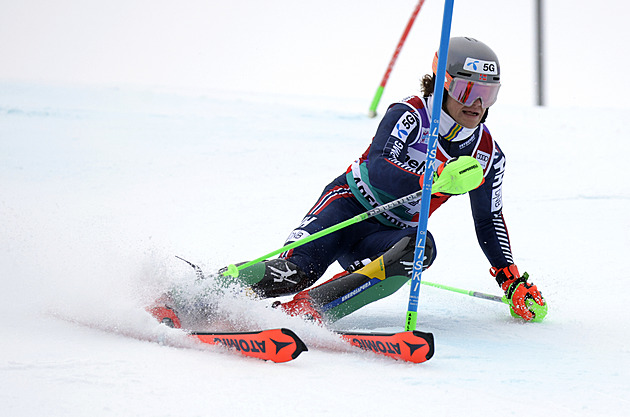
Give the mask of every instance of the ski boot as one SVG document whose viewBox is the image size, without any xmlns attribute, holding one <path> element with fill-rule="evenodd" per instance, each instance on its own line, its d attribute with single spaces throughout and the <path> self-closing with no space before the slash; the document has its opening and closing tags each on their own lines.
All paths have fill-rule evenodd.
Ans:
<svg viewBox="0 0 630 417">
<path fill-rule="evenodd" d="M 219 301 L 222 296 L 214 287 L 209 287 L 208 286 L 189 286 L 177 287 L 165 293 L 158 298 L 150 305 L 144 309 L 160 322 L 174 328 L 193 329 L 210 324 L 219 319 L 221 315 L 218 306 Z"/>
<path fill-rule="evenodd" d="M 151 305 L 146 307 L 145 310 L 152 315 L 155 319 L 169 327 L 178 329 L 182 327 L 180 320 L 175 309 L 174 309 L 172 300 L 168 294 L 165 294 L 160 297 Z"/>
<path fill-rule="evenodd" d="M 238 277 L 224 277 L 225 281 L 231 284 L 238 284 L 246 287 L 257 296 L 261 298 L 268 298 L 294 294 L 306 288 L 315 281 L 309 278 L 303 271 L 291 262 L 282 258 L 275 258 L 277 259 L 265 260 L 257 263 L 240 271 Z M 218 272 L 221 274 L 226 271 L 226 267 Z"/>
<path fill-rule="evenodd" d="M 291 301 L 283 303 L 276 301 L 272 304 L 272 308 L 279 308 L 289 315 L 303 318 L 304 320 L 313 322 L 319 325 L 323 326 L 324 322 L 322 315 L 315 307 L 308 290 L 305 290 L 295 295 Z"/>
</svg>

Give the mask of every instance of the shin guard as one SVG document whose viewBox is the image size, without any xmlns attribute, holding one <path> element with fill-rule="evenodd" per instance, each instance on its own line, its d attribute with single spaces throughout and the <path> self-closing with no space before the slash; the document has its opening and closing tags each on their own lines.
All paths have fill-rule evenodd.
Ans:
<svg viewBox="0 0 630 417">
<path fill-rule="evenodd" d="M 408 236 L 402 239 L 381 256 L 354 272 L 339 274 L 328 281 L 307 291 L 312 303 L 322 315 L 326 321 L 335 321 L 351 313 L 368 304 L 390 295 L 397 291 L 409 280 L 413 267 L 413 260 L 415 245 L 413 238 Z M 432 263 L 434 254 L 432 241 L 428 240 L 425 252 L 425 269 Z"/>
</svg>

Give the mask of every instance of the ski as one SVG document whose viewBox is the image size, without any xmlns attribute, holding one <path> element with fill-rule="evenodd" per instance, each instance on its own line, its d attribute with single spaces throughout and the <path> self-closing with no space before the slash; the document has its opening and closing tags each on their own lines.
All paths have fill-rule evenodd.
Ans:
<svg viewBox="0 0 630 417">
<path fill-rule="evenodd" d="M 421 363 L 431 359 L 434 353 L 434 339 L 433 334 L 417 331 L 404 331 L 406 332 L 388 333 L 365 333 L 337 332 L 341 337 L 352 345 L 371 352 L 404 361 L 415 363 Z"/>
<path fill-rule="evenodd" d="M 303 352 L 309 350 L 304 342 L 291 330 L 283 328 L 243 332 L 200 332 L 187 330 L 188 336 L 202 343 L 210 345 L 222 345 L 231 351 L 239 353 L 245 356 L 271 361 L 278 363 L 287 362 L 295 359 Z M 176 312 L 170 305 L 170 301 L 167 296 L 162 296 L 152 305 L 145 307 L 145 311 L 152 315 L 157 321 L 171 328 L 182 329 L 182 324 Z"/>
<path fill-rule="evenodd" d="M 211 345 L 222 345 L 245 356 L 281 363 L 296 359 L 301 353 L 308 350 L 306 344 L 291 330 L 284 328 L 245 332 L 229 332 L 225 333 L 209 332 L 188 332 L 189 336 L 203 343 Z M 417 331 L 409 331 L 390 333 L 361 333 L 342 331 L 335 331 L 337 335 L 350 344 L 361 349 L 398 360 L 415 363 L 421 363 L 430 360 L 435 352 L 433 334 Z M 162 296 L 152 305 L 144 309 L 161 323 L 174 328 L 182 328 L 182 324 L 175 310 L 170 306 L 171 302 L 168 296 Z M 178 257 L 195 269 L 198 279 L 203 279 L 204 275 L 200 268 L 194 264 Z"/>
<path fill-rule="evenodd" d="M 190 332 L 189 336 L 203 343 L 211 345 L 221 345 L 226 347 L 230 350 L 246 356 L 278 363 L 287 362 L 296 359 L 302 352 L 309 351 L 304 342 L 291 330 L 284 328 L 248 332 L 230 332 L 226 333 L 204 332 Z"/>
<path fill-rule="evenodd" d="M 304 342 L 291 330 L 284 328 L 245 332 L 188 332 L 189 337 L 193 338 L 200 342 L 211 345 L 221 345 L 245 356 L 281 363 L 296 359 L 301 353 L 309 350 Z M 421 363 L 431 359 L 434 353 L 434 339 L 432 334 L 418 331 L 410 331 L 391 333 L 362 333 L 339 331 L 335 332 L 348 343 L 358 348 L 395 359 L 415 363 Z M 154 306 L 145 309 L 160 322 L 170 327 L 181 328 L 181 324 L 178 317 L 171 308 L 163 306 L 158 307 Z"/>
</svg>

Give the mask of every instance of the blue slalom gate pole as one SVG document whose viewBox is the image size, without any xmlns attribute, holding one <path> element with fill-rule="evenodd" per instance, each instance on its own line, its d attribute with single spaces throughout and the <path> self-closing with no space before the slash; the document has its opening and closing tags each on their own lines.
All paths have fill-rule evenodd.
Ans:
<svg viewBox="0 0 630 417">
<path fill-rule="evenodd" d="M 433 98 L 432 117 L 430 127 L 430 134 L 427 152 L 427 157 L 422 188 L 423 192 L 421 200 L 414 258 L 410 294 L 405 329 L 411 331 L 416 329 L 419 294 L 427 232 L 428 219 L 429 215 L 433 174 L 436 169 L 436 154 L 438 138 L 447 60 L 452 18 L 454 0 L 445 0 L 440 44 L 438 54 L 438 61 Z"/>
</svg>

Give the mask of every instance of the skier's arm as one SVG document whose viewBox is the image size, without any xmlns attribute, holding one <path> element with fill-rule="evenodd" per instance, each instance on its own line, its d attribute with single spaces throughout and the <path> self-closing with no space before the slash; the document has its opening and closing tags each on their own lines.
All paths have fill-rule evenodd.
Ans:
<svg viewBox="0 0 630 417">
<path fill-rule="evenodd" d="M 496 268 L 503 268 L 514 263 L 507 229 L 502 212 L 502 186 L 505 167 L 505 157 L 498 147 L 494 156 L 490 170 L 483 184 L 477 189 L 469 193 L 475 228 L 479 245 L 492 266 Z"/>
<path fill-rule="evenodd" d="M 493 164 L 483 185 L 477 189 L 470 192 L 471 204 L 478 240 L 481 247 L 492 266 L 490 272 L 505 293 L 511 307 L 512 315 L 520 317 L 527 321 L 542 321 L 547 313 L 547 304 L 536 286 L 529 282 L 527 273 L 520 274 L 512 256 L 509 237 L 502 212 L 502 190 L 503 176 L 505 169 L 505 157 L 498 147 L 493 160 Z"/>
</svg>

